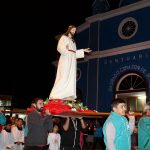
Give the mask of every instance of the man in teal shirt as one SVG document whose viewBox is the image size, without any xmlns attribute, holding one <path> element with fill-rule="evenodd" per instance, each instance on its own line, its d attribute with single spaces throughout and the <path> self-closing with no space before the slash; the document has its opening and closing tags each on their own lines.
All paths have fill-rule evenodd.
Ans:
<svg viewBox="0 0 150 150">
<path fill-rule="evenodd" d="M 138 123 L 138 150 L 150 150 L 150 102 L 147 102 L 144 108 L 143 116 L 141 117 Z"/>
<path fill-rule="evenodd" d="M 128 116 L 129 118 L 129 123 L 128 121 L 126 117 L 125 118 L 126 112 L 126 104 L 124 100 L 119 98 L 114 100 L 111 106 L 112 110 L 109 116 L 106 120 L 103 126 L 104 141 L 106 146 L 106 150 L 131 150 L 131 135 L 134 129 L 135 125 L 135 117 L 133 116 Z"/>
</svg>

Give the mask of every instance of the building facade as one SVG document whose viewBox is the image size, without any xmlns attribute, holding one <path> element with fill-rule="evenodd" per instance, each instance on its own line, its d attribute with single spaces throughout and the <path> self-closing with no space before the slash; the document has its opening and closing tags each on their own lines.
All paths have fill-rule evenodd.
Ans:
<svg viewBox="0 0 150 150">
<path fill-rule="evenodd" d="M 78 60 L 77 81 L 77 86 L 82 92 L 84 105 L 87 105 L 90 109 L 94 109 L 98 111 L 102 111 L 106 112 L 111 110 L 110 105 L 113 99 L 118 97 L 123 98 L 127 101 L 128 110 L 137 111 L 142 111 L 144 106 L 145 102 L 150 100 L 150 24 L 149 20 L 150 8 L 150 0 L 143 0 L 132 4 L 125 6 L 103 13 L 94 15 L 90 17 L 86 18 L 86 22 L 78 27 L 77 42 L 78 49 L 85 47 L 90 47 L 93 51 L 91 54 L 86 56 L 84 60 Z"/>
</svg>

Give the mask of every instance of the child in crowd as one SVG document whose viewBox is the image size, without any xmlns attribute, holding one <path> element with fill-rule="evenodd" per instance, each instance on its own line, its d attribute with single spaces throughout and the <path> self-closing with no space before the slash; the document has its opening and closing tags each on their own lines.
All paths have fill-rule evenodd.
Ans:
<svg viewBox="0 0 150 150">
<path fill-rule="evenodd" d="M 49 146 L 49 150 L 60 150 L 60 144 L 61 138 L 59 133 L 58 132 L 59 128 L 57 124 L 54 124 L 53 129 L 51 133 L 50 132 L 47 139 L 47 143 Z"/>
<path fill-rule="evenodd" d="M 18 118 L 16 124 L 16 126 L 11 127 L 12 132 L 14 139 L 14 150 L 23 150 L 24 148 L 24 132 L 23 119 L 22 118 Z"/>
</svg>

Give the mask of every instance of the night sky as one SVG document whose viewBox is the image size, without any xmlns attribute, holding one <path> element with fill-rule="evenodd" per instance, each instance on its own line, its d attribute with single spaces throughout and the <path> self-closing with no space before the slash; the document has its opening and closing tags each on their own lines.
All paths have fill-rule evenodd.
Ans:
<svg viewBox="0 0 150 150">
<path fill-rule="evenodd" d="M 65 32 L 68 25 L 73 24 L 78 26 L 84 22 L 86 17 L 92 16 L 92 6 L 93 0 L 88 0 L 84 1 L 78 0 L 70 0 L 56 1 L 48 0 L 50 1 L 39 3 L 15 3 L 14 1 L 11 3 L 2 5 L 0 20 L 1 24 L 0 33 L 1 38 L 0 51 L 0 91 L 1 95 L 13 95 L 13 107 L 24 108 L 30 106 L 30 102 L 36 97 L 41 97 L 45 99 L 48 97 L 54 82 L 55 76 L 55 68 L 51 63 L 58 58 L 58 54 L 56 50 L 56 46 L 57 42 L 54 37 L 59 34 Z"/>
<path fill-rule="evenodd" d="M 55 68 L 51 63 L 57 59 L 59 55 L 56 50 L 57 42 L 54 37 L 59 34 L 64 33 L 69 25 L 72 24 L 78 26 L 85 22 L 86 17 L 92 16 L 92 4 L 95 0 L 56 0 L 54 1 L 50 0 L 46 1 L 45 0 L 38 2 L 33 2 L 22 1 L 16 2 L 14 1 L 10 2 L 6 1 L 6 3 L 0 5 L 1 6 L 0 13 L 0 25 L 1 23 L 0 32 L 1 39 L 0 50 L 0 95 L 13 95 L 13 107 L 21 108 L 25 108 L 29 106 L 31 101 L 36 97 L 40 97 L 44 99 L 48 98 L 49 95 L 55 80 Z M 110 0 L 112 4 L 112 2 L 117 3 L 115 2 L 119 0 Z"/>
</svg>

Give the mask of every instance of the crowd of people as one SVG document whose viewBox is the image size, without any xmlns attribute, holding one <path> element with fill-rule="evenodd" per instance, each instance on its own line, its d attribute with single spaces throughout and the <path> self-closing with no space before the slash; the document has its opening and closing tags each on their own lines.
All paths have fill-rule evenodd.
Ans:
<svg viewBox="0 0 150 150">
<path fill-rule="evenodd" d="M 110 115 L 105 118 L 93 119 L 78 117 L 79 118 L 71 117 L 58 117 L 52 116 L 48 110 L 45 111 L 45 115 L 41 113 L 43 106 L 43 99 L 37 97 L 32 103 L 34 104 L 34 109 L 32 109 L 30 113 L 28 113 L 24 119 L 17 117 L 6 116 L 0 111 L 0 123 L 1 127 L 0 134 L 0 150 L 63 150 L 95 150 L 97 149 L 102 150 L 106 149 L 111 150 L 146 150 L 150 148 L 150 142 L 149 144 L 150 134 L 149 126 L 150 122 L 150 101 L 145 105 L 142 118 L 141 116 L 136 124 L 134 116 L 130 114 L 126 115 L 126 104 L 124 100 L 120 99 L 116 99 L 112 102 Z"/>
<path fill-rule="evenodd" d="M 59 117 L 53 117 L 47 109 L 44 114 L 42 114 L 43 104 L 44 106 L 43 99 L 39 98 L 37 98 L 33 101 L 32 102 L 30 112 L 28 113 L 24 119 L 16 117 L 6 116 L 1 112 L 0 115 L 0 123 L 2 127 L 0 133 L 0 150 L 8 150 L 6 149 L 15 150 L 61 150 L 59 149 L 66 150 L 79 150 L 83 148 L 83 144 L 81 147 L 81 143 L 85 144 L 84 139 L 82 135 L 87 135 L 89 131 L 90 132 L 88 124 L 88 121 L 85 122 L 82 117 L 77 118 L 73 117 L 67 117 L 63 118 Z"/>
</svg>

